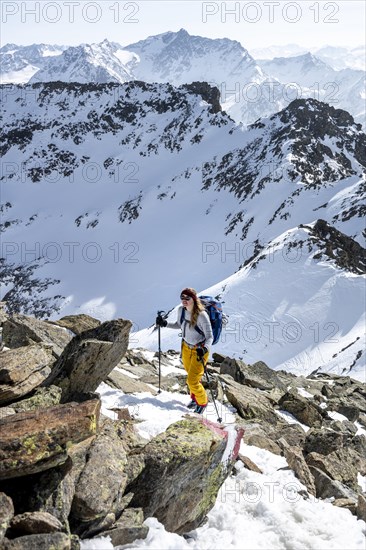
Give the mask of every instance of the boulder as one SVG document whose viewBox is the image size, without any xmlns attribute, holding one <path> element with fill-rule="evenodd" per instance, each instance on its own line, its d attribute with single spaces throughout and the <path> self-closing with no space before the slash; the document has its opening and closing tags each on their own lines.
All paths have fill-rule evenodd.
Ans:
<svg viewBox="0 0 366 550">
<path fill-rule="evenodd" d="M 260 361 L 252 365 L 247 365 L 242 361 L 228 357 L 226 357 L 220 364 L 220 374 L 232 376 L 236 382 L 260 389 L 269 391 L 275 388 L 282 390 L 283 392 L 287 389 L 285 386 L 277 375 L 276 372 L 269 368 L 264 362 Z"/>
<path fill-rule="evenodd" d="M 341 481 L 334 480 L 324 472 L 317 468 L 310 465 L 309 468 L 310 471 L 313 476 L 316 489 L 316 497 L 319 498 L 325 499 L 333 497 L 336 498 L 347 498 L 353 499 L 356 503 L 357 497 L 357 493 L 351 489 L 340 482 Z"/>
<path fill-rule="evenodd" d="M 99 399 L 93 399 L 80 403 L 70 403 L 53 407 L 20 413 L 6 417 L 0 421 L 0 479 L 7 479 L 39 472 L 53 467 L 66 461 L 70 447 L 74 444 L 84 440 L 96 434 L 99 419 L 100 403 Z"/>
<path fill-rule="evenodd" d="M 4 490 L 12 497 L 17 514 L 22 514 L 29 511 L 36 512 L 36 511 L 47 512 L 58 519 L 61 523 L 65 532 L 70 532 L 69 522 L 68 520 L 75 491 L 75 485 L 86 463 L 88 450 L 94 438 L 93 436 L 73 446 L 68 450 L 68 457 L 65 463 L 45 471 L 23 477 L 0 482 L 0 487 Z"/>
<path fill-rule="evenodd" d="M 255 446 L 269 451 L 277 455 L 281 455 L 281 448 L 271 439 L 269 437 L 258 434 L 252 434 L 247 437 L 246 442 L 249 445 Z"/>
<path fill-rule="evenodd" d="M 106 322 L 94 329 L 88 330 L 75 337 L 66 347 L 54 366 L 50 375 L 44 384 L 48 386 L 52 384 L 62 388 L 62 402 L 70 401 L 79 393 L 94 392 L 101 382 L 105 380 L 109 374 L 118 364 L 126 352 L 128 345 L 129 333 L 132 323 L 122 319 Z"/>
<path fill-rule="evenodd" d="M 270 423 L 276 424 L 280 421 L 275 413 L 271 403 L 259 390 L 246 386 L 234 381 L 232 377 L 228 375 L 220 375 L 220 379 L 224 384 L 225 390 L 225 394 L 228 400 L 237 410 L 239 416 L 247 420 L 259 419 L 266 420 Z"/>
<path fill-rule="evenodd" d="M 263 474 L 263 472 L 250 458 L 245 456 L 240 453 L 238 455 L 238 461 L 242 462 L 242 463 L 246 469 L 262 474 Z"/>
<path fill-rule="evenodd" d="M 121 390 L 125 393 L 128 394 L 140 392 L 147 392 L 153 395 L 157 395 L 157 390 L 156 390 L 142 381 L 135 379 L 114 369 L 107 377 L 106 383 L 113 387 Z M 158 382 L 157 376 L 155 382 Z"/>
<path fill-rule="evenodd" d="M 212 354 L 212 358 L 214 362 L 219 364 L 223 362 L 225 359 L 227 357 L 219 353 L 215 352 Z"/>
<path fill-rule="evenodd" d="M 304 452 L 307 453 L 315 452 L 322 455 L 327 455 L 343 447 L 347 439 L 344 435 L 340 432 L 318 428 L 313 428 L 307 432 L 305 441 L 304 446 Z"/>
<path fill-rule="evenodd" d="M 62 523 L 55 517 L 47 512 L 27 512 L 16 516 L 11 520 L 10 525 L 11 532 L 18 537 L 24 535 L 31 534 L 52 533 L 62 531 L 63 527 Z"/>
<path fill-rule="evenodd" d="M 143 525 L 144 517 L 143 510 L 140 508 L 126 508 L 119 520 L 113 524 L 110 530 L 102 532 L 97 536 L 110 536 L 113 546 L 120 546 L 133 543 L 137 539 L 145 539 L 148 533 L 149 528 L 145 525 Z"/>
<path fill-rule="evenodd" d="M 10 497 L 9 497 L 4 493 L 0 491 L 0 547 L 10 523 L 10 522 L 14 515 L 14 508 L 13 503 Z"/>
<path fill-rule="evenodd" d="M 59 357 L 65 347 L 70 341 L 72 337 L 70 333 L 65 329 L 54 325 L 46 321 L 42 321 L 22 314 L 13 314 L 4 322 L 3 329 L 3 341 L 5 345 L 10 348 L 16 348 L 25 346 L 36 343 L 41 343 L 50 344 L 55 358 Z"/>
<path fill-rule="evenodd" d="M 366 436 L 363 434 L 359 435 L 355 435 L 351 440 L 350 439 L 349 446 L 357 452 L 361 459 L 362 459 L 360 465 L 359 463 L 360 471 L 361 475 L 366 475 L 366 464 L 364 467 L 362 463 L 366 463 Z"/>
<path fill-rule="evenodd" d="M 276 441 L 282 438 L 291 446 L 303 448 L 304 442 L 305 444 L 306 433 L 302 427 L 298 424 L 287 424 L 280 427 L 271 433 L 271 438 Z"/>
<path fill-rule="evenodd" d="M 42 387 L 37 389 L 34 394 L 30 397 L 16 402 L 12 404 L 12 406 L 16 412 L 20 412 L 55 406 L 60 404 L 62 390 L 56 386 L 51 386 L 46 388 Z"/>
<path fill-rule="evenodd" d="M 88 459 L 77 481 L 72 506 L 70 520 L 74 532 L 84 538 L 92 536 L 101 531 L 110 527 L 121 513 L 125 504 L 122 500 L 128 479 L 125 469 L 127 462 L 127 456 L 126 449 L 118 433 L 118 424 L 108 419 L 104 419 L 100 431 L 88 451 Z"/>
<path fill-rule="evenodd" d="M 100 321 L 88 315 L 84 314 L 78 314 L 74 315 L 65 316 L 56 321 L 47 321 L 53 324 L 67 329 L 78 335 L 87 330 L 93 329 L 99 326 L 101 323 Z"/>
<path fill-rule="evenodd" d="M 155 516 L 168 531 L 183 534 L 201 525 L 207 513 L 214 505 L 219 489 L 231 470 L 238 452 L 243 430 L 232 427 L 230 434 L 219 425 L 200 418 L 191 417 L 169 426 L 166 431 L 152 439 L 144 448 L 145 468 L 127 489 L 135 494 L 131 502 L 132 507 L 143 508 L 145 517 Z"/>
<path fill-rule="evenodd" d="M 345 396 L 342 394 L 338 394 L 338 397 L 329 400 L 327 404 L 329 410 L 333 410 L 345 416 L 350 422 L 358 421 L 361 414 L 366 412 L 366 400 L 364 396 L 358 391 L 354 391 L 351 395 Z"/>
<path fill-rule="evenodd" d="M 54 359 L 52 355 L 52 350 L 42 345 L 35 344 L 0 352 L 0 404 L 9 403 L 29 393 L 38 386 L 49 376 Z"/>
<path fill-rule="evenodd" d="M 316 494 L 316 489 L 314 479 L 304 458 L 301 448 L 292 446 L 289 445 L 285 439 L 281 438 L 278 442 L 282 449 L 287 462 L 289 467 L 293 470 L 296 476 L 306 487 L 309 492 L 310 493 L 315 496 Z"/>
<path fill-rule="evenodd" d="M 286 392 L 279 402 L 279 407 L 290 413 L 300 422 L 310 427 L 317 426 L 321 426 L 323 420 L 324 414 L 320 407 L 307 398 L 301 396 L 295 390 L 291 390 Z"/>
<path fill-rule="evenodd" d="M 322 455 L 315 452 L 310 452 L 306 457 L 306 461 L 308 465 L 319 469 L 328 475 L 331 479 L 336 480 L 356 491 L 358 486 L 357 481 L 357 475 L 358 471 L 355 462 L 355 457 L 356 453 L 350 449 L 345 449 L 341 448 L 326 455 Z"/>
<path fill-rule="evenodd" d="M 356 434 L 357 433 L 357 429 L 354 423 L 347 420 L 339 421 L 341 420 L 333 420 L 328 423 L 329 422 L 326 422 L 322 425 L 329 429 L 344 434 L 344 436 L 348 436 L 348 437 Z M 347 439 L 347 437 L 344 438 Z"/>
<path fill-rule="evenodd" d="M 72 542 L 70 537 L 63 533 L 52 533 L 50 534 L 37 534 L 19 537 L 13 540 L 4 540 L 3 550 L 71 550 L 71 546 Z"/>
</svg>

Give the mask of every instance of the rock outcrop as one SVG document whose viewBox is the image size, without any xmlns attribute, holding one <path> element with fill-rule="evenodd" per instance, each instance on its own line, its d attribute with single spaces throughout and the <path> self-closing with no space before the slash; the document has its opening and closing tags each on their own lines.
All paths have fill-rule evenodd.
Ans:
<svg viewBox="0 0 366 550">
<path fill-rule="evenodd" d="M 41 385 L 51 372 L 51 367 L 54 361 L 51 348 L 40 344 L 34 344 L 4 351 L 0 355 L 0 405 L 8 403 L 26 395 L 36 388 Z"/>
<path fill-rule="evenodd" d="M 227 433 L 217 425 L 207 421 L 190 418 L 170 425 L 166 431 L 151 440 L 143 450 L 145 466 L 141 473 L 127 489 L 135 494 L 130 505 L 143 508 L 145 517 L 153 516 L 163 523 L 167 530 L 181 534 L 198 527 L 214 504 L 219 490 L 231 469 L 236 458 L 243 433 L 243 429 L 238 429 L 235 436 L 236 452 L 227 452 Z"/>
<path fill-rule="evenodd" d="M 65 462 L 68 456 L 68 449 L 73 445 L 97 434 L 100 409 L 100 399 L 91 399 L 81 403 L 70 403 L 53 407 L 20 413 L 8 416 L 0 421 L 0 479 L 8 479 L 31 474 L 45 470 Z"/>
<path fill-rule="evenodd" d="M 17 348 L 34 343 L 40 343 L 49 344 L 55 357 L 59 357 L 65 347 L 72 338 L 72 335 L 65 329 L 44 321 L 20 314 L 13 314 L 6 319 L 3 325 L 3 329 L 2 338 L 5 346 L 11 348 Z"/>
<path fill-rule="evenodd" d="M 50 375 L 43 385 L 56 385 L 62 388 L 62 401 L 67 402 L 74 398 L 78 393 L 94 392 L 99 385 L 118 364 L 128 349 L 129 333 L 132 322 L 120 319 L 114 321 L 106 322 L 95 328 L 83 332 L 69 342 L 55 364 Z"/>
<path fill-rule="evenodd" d="M 366 475 L 366 438 L 359 426 L 366 425 L 366 393 L 364 385 L 349 378 L 315 373 L 307 377 L 299 377 L 282 371 L 274 372 L 260 361 L 252 365 L 217 354 L 208 368 L 210 389 L 219 399 L 228 401 L 236 410 L 236 424 L 227 427 L 190 415 L 168 427 L 166 431 L 147 441 L 134 429 L 137 421 L 125 406 L 114 405 L 108 410 L 116 415 L 114 421 L 100 414 L 100 398 L 95 392 L 102 381 L 127 393 L 150 392 L 153 400 L 158 384 L 158 358 L 139 350 L 127 350 L 131 322 L 120 319 L 104 323 L 81 316 L 69 317 L 59 321 L 65 328 L 49 322 L 35 322 L 27 316 L 5 316 L 3 323 L 9 350 L 0 352 L 0 546 L 7 550 L 79 549 L 79 539 L 108 535 L 115 546 L 133 543 L 135 539 L 147 537 L 148 529 L 144 521 L 147 517 L 155 516 L 168 531 L 184 534 L 201 525 L 215 502 L 221 485 L 232 470 L 236 457 L 248 468 L 261 475 L 261 470 L 247 457 L 238 454 L 241 441 L 284 456 L 300 483 L 298 493 L 304 497 L 332 498 L 334 505 L 343 507 L 365 520 L 365 495 L 358 483 L 358 474 Z M 184 369 L 161 378 L 161 388 L 186 393 Z M 161 356 L 162 364 L 168 364 L 179 355 L 171 351 Z M 334 420 L 334 411 L 344 415 Z"/>
</svg>

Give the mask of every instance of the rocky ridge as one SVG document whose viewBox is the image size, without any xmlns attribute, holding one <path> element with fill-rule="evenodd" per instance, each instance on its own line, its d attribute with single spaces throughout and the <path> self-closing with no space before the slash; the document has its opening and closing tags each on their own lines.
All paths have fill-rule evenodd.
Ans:
<svg viewBox="0 0 366 550">
<path fill-rule="evenodd" d="M 103 379 L 113 386 L 125 384 L 125 377 L 113 369 L 128 364 L 134 371 L 145 374 L 146 384 L 138 380 L 134 387 L 125 387 L 125 391 L 153 390 L 146 382 L 157 384 L 157 368 L 146 364 L 140 354 L 127 352 L 131 322 L 121 319 L 102 323 L 85 315 L 66 317 L 52 323 L 17 314 L 9 316 L 1 309 L 3 349 L 0 353 L 0 545 L 5 549 L 37 550 L 50 547 L 60 550 L 78 550 L 81 539 L 109 535 L 114 545 L 126 544 L 147 536 L 148 527 L 142 523 L 146 517 L 155 516 L 172 532 L 184 533 L 200 525 L 214 504 L 219 488 L 231 472 L 237 452 L 232 449 L 224 463 L 222 458 L 229 445 L 228 434 L 225 429 L 199 417 L 185 419 L 169 426 L 166 432 L 146 441 L 134 430 L 135 421 L 127 409 L 117 409 L 115 421 L 101 414 L 101 400 L 96 390 Z M 192 478 L 197 479 L 196 488 L 201 496 L 192 500 Z M 243 427 L 236 427 L 237 449 L 243 434 Z M 174 490 L 179 485 L 179 496 Z"/>
<path fill-rule="evenodd" d="M 82 388 L 81 382 L 97 363 L 83 354 L 82 343 L 91 341 L 107 343 L 116 349 L 102 375 L 108 384 L 128 394 L 147 390 L 158 383 L 158 354 L 148 360 L 143 349 L 127 350 L 129 322 L 120 320 L 103 323 L 84 315 L 62 319 L 56 322 L 37 321 L 29 317 L 3 314 L 2 320 L 5 349 L 0 353 L 2 386 L 13 387 L 16 368 L 6 359 L 12 354 L 21 354 L 32 348 L 49 349 L 48 364 L 51 372 L 58 360 L 51 352 L 60 345 L 58 330 L 64 334 L 66 324 L 77 333 L 63 349 L 60 356 L 68 357 L 63 377 L 56 376 L 42 379 L 32 386 L 24 384 L 23 396 L 4 400 L 0 407 L 0 458 L 0 511 L 2 544 L 5 549 L 38 549 L 52 544 L 57 548 L 77 550 L 80 538 L 109 535 L 114 545 L 126 544 L 147 535 L 148 529 L 143 522 L 146 517 L 154 516 L 170 531 L 183 534 L 199 526 L 214 503 L 220 486 L 233 469 L 236 452 L 225 468 L 220 460 L 226 448 L 225 426 L 191 416 L 169 426 L 167 430 L 148 442 L 139 436 L 134 427 L 136 421 L 127 409 L 114 408 L 115 421 L 100 414 L 100 399 L 95 391 L 100 379 L 93 375 Z M 244 442 L 284 456 L 299 481 L 298 493 L 303 498 L 330 499 L 334 505 L 344 507 L 365 521 L 365 495 L 358 483 L 358 475 L 366 476 L 366 386 L 348 377 L 315 374 L 304 377 L 270 369 L 261 361 L 250 366 L 239 360 L 214 354 L 208 370 L 211 390 L 215 393 L 218 402 L 229 402 L 236 410 L 237 447 L 243 436 Z M 161 389 L 186 393 L 184 369 L 181 374 L 170 374 L 161 378 Z M 240 453 L 237 458 L 247 468 L 260 472 L 259 467 Z M 170 365 L 179 355 L 172 351 L 162 354 L 162 364 Z M 65 387 L 64 378 L 71 378 L 70 359 L 75 361 L 77 377 Z M 192 498 L 192 478 L 199 487 L 200 499 Z M 29 371 L 38 369 L 39 357 L 28 361 Z M 69 399 L 68 390 L 75 382 L 75 390 Z"/>
</svg>

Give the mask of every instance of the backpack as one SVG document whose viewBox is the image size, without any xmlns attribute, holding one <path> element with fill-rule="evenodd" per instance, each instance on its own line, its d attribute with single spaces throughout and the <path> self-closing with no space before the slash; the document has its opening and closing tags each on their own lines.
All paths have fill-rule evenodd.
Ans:
<svg viewBox="0 0 366 550">
<path fill-rule="evenodd" d="M 198 296 L 205 308 L 205 310 L 209 317 L 212 329 L 213 335 L 213 345 L 217 343 L 220 337 L 223 325 L 227 323 L 227 318 L 222 309 L 222 304 L 217 300 L 211 296 Z M 185 317 L 185 310 L 183 307 L 180 321 L 181 325 Z M 195 330 L 204 337 L 203 331 L 196 325 Z"/>
</svg>

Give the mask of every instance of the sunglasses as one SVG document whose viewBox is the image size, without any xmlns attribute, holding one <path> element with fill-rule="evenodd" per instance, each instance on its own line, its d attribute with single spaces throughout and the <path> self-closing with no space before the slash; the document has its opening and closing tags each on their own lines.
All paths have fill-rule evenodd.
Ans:
<svg viewBox="0 0 366 550">
<path fill-rule="evenodd" d="M 192 299 L 190 296 L 182 295 L 181 294 L 180 298 L 183 302 L 184 299 L 184 301 L 188 301 Z"/>
</svg>

